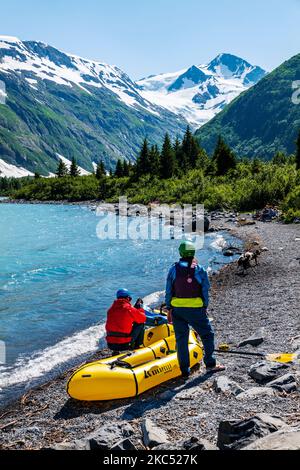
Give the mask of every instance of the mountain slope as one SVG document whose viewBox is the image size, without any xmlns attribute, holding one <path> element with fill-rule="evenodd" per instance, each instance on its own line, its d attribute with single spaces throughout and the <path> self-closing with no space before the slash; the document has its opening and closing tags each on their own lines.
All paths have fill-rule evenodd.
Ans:
<svg viewBox="0 0 300 470">
<path fill-rule="evenodd" d="M 211 119 L 229 103 L 241 93 L 258 82 L 262 78 L 266 75 L 266 72 L 258 66 L 253 66 L 245 60 L 230 54 L 220 54 L 207 65 L 192 66 L 188 70 L 148 77 L 137 82 L 141 90 L 141 93 L 144 98 L 171 111 L 184 116 L 192 126 L 198 127 L 204 124 Z"/>
<path fill-rule="evenodd" d="M 230 105 L 211 121 L 197 131 L 196 135 L 208 152 L 212 153 L 218 137 L 221 133 L 228 143 L 238 155 L 251 157 L 258 156 L 267 159 L 272 158 L 277 151 L 284 151 L 291 155 L 295 149 L 295 140 L 300 128 L 300 104 L 294 104 L 292 97 L 294 92 L 292 86 L 294 82 L 300 80 L 300 54 L 287 61 L 263 79 L 256 85 L 233 101 Z"/>
<path fill-rule="evenodd" d="M 166 131 L 173 136 L 182 134 L 187 124 L 184 119 L 163 108 L 151 103 L 141 96 L 139 88 L 128 76 L 117 67 L 87 60 L 65 53 L 42 43 L 31 41 L 23 42 L 16 38 L 0 36 L 0 80 L 6 84 L 6 105 L 0 104 L 0 159 L 11 165 L 24 168 L 32 172 L 38 171 L 45 175 L 55 171 L 60 154 L 69 160 L 75 157 L 81 167 L 89 171 L 93 170 L 95 162 L 103 159 L 107 167 L 113 167 L 119 156 L 133 161 L 144 137 L 147 135 L 151 141 L 160 143 Z"/>
</svg>

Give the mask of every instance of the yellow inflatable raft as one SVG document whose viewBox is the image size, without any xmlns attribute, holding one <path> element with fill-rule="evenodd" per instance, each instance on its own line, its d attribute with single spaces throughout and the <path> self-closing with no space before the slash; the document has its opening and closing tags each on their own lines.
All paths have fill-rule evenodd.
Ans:
<svg viewBox="0 0 300 470">
<path fill-rule="evenodd" d="M 152 388 L 181 375 L 177 357 L 175 337 L 172 325 L 162 325 L 145 331 L 144 348 L 84 365 L 73 374 L 69 380 L 67 387 L 67 392 L 72 398 L 83 401 L 101 401 L 135 397 Z M 203 357 L 202 348 L 194 332 L 191 330 L 189 341 L 190 360 L 191 368 L 199 363 Z"/>
</svg>

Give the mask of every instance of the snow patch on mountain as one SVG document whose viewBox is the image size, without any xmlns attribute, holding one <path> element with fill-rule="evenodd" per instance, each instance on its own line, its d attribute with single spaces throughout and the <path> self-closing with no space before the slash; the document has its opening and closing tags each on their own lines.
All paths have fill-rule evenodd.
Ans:
<svg viewBox="0 0 300 470">
<path fill-rule="evenodd" d="M 0 161 L 0 177 L 12 177 L 19 178 L 27 176 L 33 176 L 33 173 L 21 167 L 18 167 L 14 165 L 9 164 L 3 160 L 1 158 Z"/>
<path fill-rule="evenodd" d="M 56 154 L 59 159 L 63 161 L 69 170 L 71 167 L 72 162 L 70 160 L 63 156 L 58 153 Z M 82 176 L 87 175 L 89 175 L 92 174 L 83 168 L 79 166 L 78 167 L 79 171 Z"/>
</svg>

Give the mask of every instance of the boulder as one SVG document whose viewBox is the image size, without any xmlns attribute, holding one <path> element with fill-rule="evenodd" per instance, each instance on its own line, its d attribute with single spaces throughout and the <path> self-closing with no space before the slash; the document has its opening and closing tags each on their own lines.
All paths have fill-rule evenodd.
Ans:
<svg viewBox="0 0 300 470">
<path fill-rule="evenodd" d="M 295 376 L 291 374 L 287 374 L 283 376 L 282 376 L 277 379 L 273 381 L 268 383 L 268 386 L 273 388 L 282 392 L 290 393 L 297 390 L 297 382 Z"/>
<path fill-rule="evenodd" d="M 271 388 L 265 387 L 253 387 L 238 395 L 237 398 L 239 400 L 249 400 L 254 399 L 271 396 L 275 396 L 276 395 L 275 391 Z"/>
<path fill-rule="evenodd" d="M 258 346 L 263 343 L 264 339 L 264 328 L 260 328 L 262 329 L 257 330 L 254 334 L 245 340 L 241 342 L 238 346 L 239 348 L 243 347 L 247 345 L 256 346 Z"/>
<path fill-rule="evenodd" d="M 286 364 L 276 363 L 278 362 L 272 362 L 262 361 L 251 366 L 250 371 L 249 369 L 249 374 L 253 379 L 259 383 L 263 384 L 273 381 L 285 373 L 290 366 Z"/>
<path fill-rule="evenodd" d="M 124 437 L 128 437 L 134 433 L 133 429 L 129 423 L 121 424 L 120 422 L 115 424 L 110 424 L 106 425 L 90 434 L 84 439 L 81 441 L 84 443 L 92 450 L 109 450 L 113 446 Z"/>
<path fill-rule="evenodd" d="M 176 443 L 163 444 L 156 447 L 155 450 L 186 450 L 190 451 L 219 450 L 216 446 L 205 439 L 199 439 L 195 437 L 192 437 L 192 438 L 186 441 L 181 441 L 176 444 Z"/>
<path fill-rule="evenodd" d="M 156 426 L 150 419 L 147 418 L 143 420 L 142 425 L 143 441 L 146 447 L 147 447 L 151 448 L 156 447 L 162 444 L 167 444 L 169 441 L 168 437 L 166 433 L 163 429 Z"/>
<path fill-rule="evenodd" d="M 238 384 L 226 376 L 219 376 L 214 379 L 213 386 L 214 390 L 218 393 L 224 393 L 222 394 L 232 395 L 236 396 L 245 391 L 245 390 L 241 388 Z"/>
<path fill-rule="evenodd" d="M 300 450 L 300 429 L 284 429 L 269 435 L 256 441 L 242 449 L 243 450 Z"/>
<path fill-rule="evenodd" d="M 118 451 L 122 450 L 125 451 L 134 450 L 138 450 L 135 446 L 130 439 L 123 439 L 118 442 L 111 447 L 111 450 Z"/>
<path fill-rule="evenodd" d="M 262 413 L 242 421 L 234 420 L 222 421 L 219 426 L 217 446 L 222 450 L 228 450 L 232 449 L 234 450 L 243 448 L 260 438 L 264 437 L 285 427 L 287 425 L 281 419 L 267 414 Z"/>
</svg>

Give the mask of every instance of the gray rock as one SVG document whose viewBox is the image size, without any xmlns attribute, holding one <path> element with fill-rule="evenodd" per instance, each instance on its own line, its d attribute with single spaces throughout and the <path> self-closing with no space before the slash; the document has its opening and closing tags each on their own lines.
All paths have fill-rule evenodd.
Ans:
<svg viewBox="0 0 300 470">
<path fill-rule="evenodd" d="M 53 451 L 57 451 L 76 450 L 88 450 L 90 449 L 85 446 L 87 445 L 77 445 L 76 442 L 61 442 L 63 443 L 56 444 L 50 447 L 46 447 L 41 449 L 42 450 Z"/>
<path fill-rule="evenodd" d="M 236 449 L 240 449 L 249 445 L 257 439 L 264 437 L 285 427 L 287 425 L 281 419 L 267 414 L 262 413 L 248 419 L 240 421 L 238 420 L 234 420 L 222 421 L 219 426 L 217 446 L 222 450 Z"/>
<path fill-rule="evenodd" d="M 276 379 L 282 375 L 290 366 L 286 364 L 281 364 L 281 363 L 262 361 L 264 362 L 257 363 L 252 366 L 249 371 L 249 376 L 259 383 L 264 384 Z"/>
<path fill-rule="evenodd" d="M 293 337 L 292 344 L 293 351 L 297 352 L 298 350 L 300 353 L 300 336 L 298 336 L 294 338 Z"/>
<path fill-rule="evenodd" d="M 190 451 L 191 450 L 195 451 L 214 450 L 219 450 L 216 446 L 205 439 L 199 439 L 194 437 L 186 441 L 181 441 L 176 444 L 176 443 L 163 444 L 156 447 L 155 450 L 186 450 Z"/>
<path fill-rule="evenodd" d="M 191 400 L 197 396 L 204 392 L 203 391 L 200 387 L 196 386 L 198 387 L 194 387 L 182 390 L 182 391 L 175 395 L 174 399 L 179 400 Z"/>
<path fill-rule="evenodd" d="M 142 425 L 143 441 L 146 447 L 147 447 L 151 448 L 156 447 L 162 444 L 167 444 L 169 441 L 168 437 L 165 431 L 162 429 L 156 426 L 150 419 L 147 418 L 143 420 Z"/>
<path fill-rule="evenodd" d="M 87 447 L 89 444 L 90 450 L 108 450 L 119 441 L 125 437 L 129 437 L 134 432 L 132 427 L 128 424 L 117 423 L 113 423 L 104 426 L 98 430 L 90 434 L 84 439 L 82 441 L 86 443 Z"/>
<path fill-rule="evenodd" d="M 232 395 L 236 396 L 246 391 L 242 388 L 235 382 L 226 376 L 219 376 L 214 379 L 213 386 L 214 390 L 218 393 L 223 393 L 228 395 Z"/>
<path fill-rule="evenodd" d="M 176 393 L 172 391 L 168 391 L 170 390 L 164 392 L 159 395 L 159 399 L 166 401 L 172 400 L 174 397 Z"/>
<path fill-rule="evenodd" d="M 269 435 L 256 441 L 241 450 L 300 450 L 300 429 L 284 429 Z"/>
<path fill-rule="evenodd" d="M 271 388 L 265 387 L 253 387 L 238 395 L 237 398 L 239 400 L 248 400 L 260 398 L 270 396 L 274 396 L 276 395 L 275 391 Z"/>
<path fill-rule="evenodd" d="M 268 382 L 268 386 L 280 391 L 288 393 L 290 393 L 297 390 L 297 384 L 295 376 L 291 374 L 287 374 L 283 376 L 282 376 L 275 380 L 269 383 Z"/>
<path fill-rule="evenodd" d="M 238 346 L 239 348 L 243 347 L 247 345 L 256 346 L 258 346 L 263 343 L 264 339 L 264 328 L 262 328 L 257 331 L 251 336 L 245 340 L 241 342 Z"/>
<path fill-rule="evenodd" d="M 130 439 L 123 439 L 115 444 L 115 445 L 111 447 L 111 450 L 117 451 L 121 450 L 125 451 L 132 450 L 138 450 L 135 446 Z"/>
</svg>

